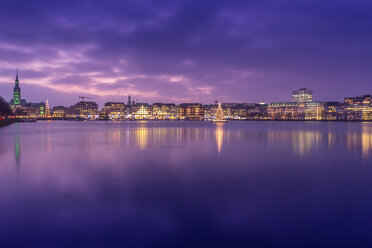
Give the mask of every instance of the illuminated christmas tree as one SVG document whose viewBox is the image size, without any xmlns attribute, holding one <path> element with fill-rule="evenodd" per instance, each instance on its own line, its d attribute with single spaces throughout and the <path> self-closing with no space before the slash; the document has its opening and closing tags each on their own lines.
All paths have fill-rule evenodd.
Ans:
<svg viewBox="0 0 372 248">
<path fill-rule="evenodd" d="M 216 113 L 216 119 L 217 121 L 224 120 L 224 117 L 223 110 L 220 103 L 219 102 L 218 107 Z"/>
</svg>

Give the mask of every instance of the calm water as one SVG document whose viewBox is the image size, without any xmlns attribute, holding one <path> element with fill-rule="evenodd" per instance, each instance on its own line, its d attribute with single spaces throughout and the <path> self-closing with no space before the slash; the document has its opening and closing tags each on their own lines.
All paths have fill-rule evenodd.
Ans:
<svg viewBox="0 0 372 248">
<path fill-rule="evenodd" d="M 372 123 L 282 122 L 231 122 L 221 125 L 204 122 L 58 122 L 17 123 L 0 129 L 0 247 L 302 247 L 372 247 Z"/>
</svg>

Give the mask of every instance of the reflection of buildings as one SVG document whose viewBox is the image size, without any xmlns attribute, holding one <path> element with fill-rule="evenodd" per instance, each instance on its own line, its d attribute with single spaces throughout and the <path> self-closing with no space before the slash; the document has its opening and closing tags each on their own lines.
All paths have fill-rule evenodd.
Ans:
<svg viewBox="0 0 372 248">
<path fill-rule="evenodd" d="M 224 133 L 223 129 L 223 125 L 225 124 L 221 123 L 218 123 L 220 124 L 215 124 L 217 125 L 215 131 L 216 140 L 217 148 L 217 149 L 220 154 L 222 150 L 223 138 Z"/>
<path fill-rule="evenodd" d="M 362 155 L 365 157 L 369 157 L 372 151 L 372 129 L 370 126 L 366 126 L 369 124 L 363 123 L 362 130 L 362 139 L 361 143 L 362 147 Z"/>
<path fill-rule="evenodd" d="M 149 133 L 148 128 L 144 127 L 140 128 L 137 128 L 135 132 L 136 140 L 136 145 L 141 149 L 147 148 L 148 144 Z"/>
<path fill-rule="evenodd" d="M 14 123 L 16 131 L 14 135 L 15 139 L 14 144 L 15 160 L 17 167 L 19 166 L 20 160 L 20 140 L 19 129 L 19 125 L 17 122 L 15 125 Z"/>
</svg>

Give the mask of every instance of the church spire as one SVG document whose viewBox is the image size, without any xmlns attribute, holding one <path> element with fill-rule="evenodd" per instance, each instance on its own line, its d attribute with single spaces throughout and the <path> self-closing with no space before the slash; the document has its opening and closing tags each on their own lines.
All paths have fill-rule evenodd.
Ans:
<svg viewBox="0 0 372 248">
<path fill-rule="evenodd" d="M 15 80 L 16 84 L 19 84 L 18 71 L 18 67 L 16 70 L 16 79 Z"/>
<path fill-rule="evenodd" d="M 18 67 L 16 70 L 16 76 L 14 89 L 13 96 L 13 104 L 16 105 L 20 105 L 21 103 L 21 90 L 19 85 L 18 72 Z"/>
</svg>

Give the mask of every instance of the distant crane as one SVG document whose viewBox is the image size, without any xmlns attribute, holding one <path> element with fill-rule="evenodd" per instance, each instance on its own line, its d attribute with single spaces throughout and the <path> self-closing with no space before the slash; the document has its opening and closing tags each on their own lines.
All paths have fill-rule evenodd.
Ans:
<svg viewBox="0 0 372 248">
<path fill-rule="evenodd" d="M 84 99 L 95 99 L 91 97 L 81 96 L 77 97 L 83 100 L 81 101 L 84 101 Z"/>
</svg>

